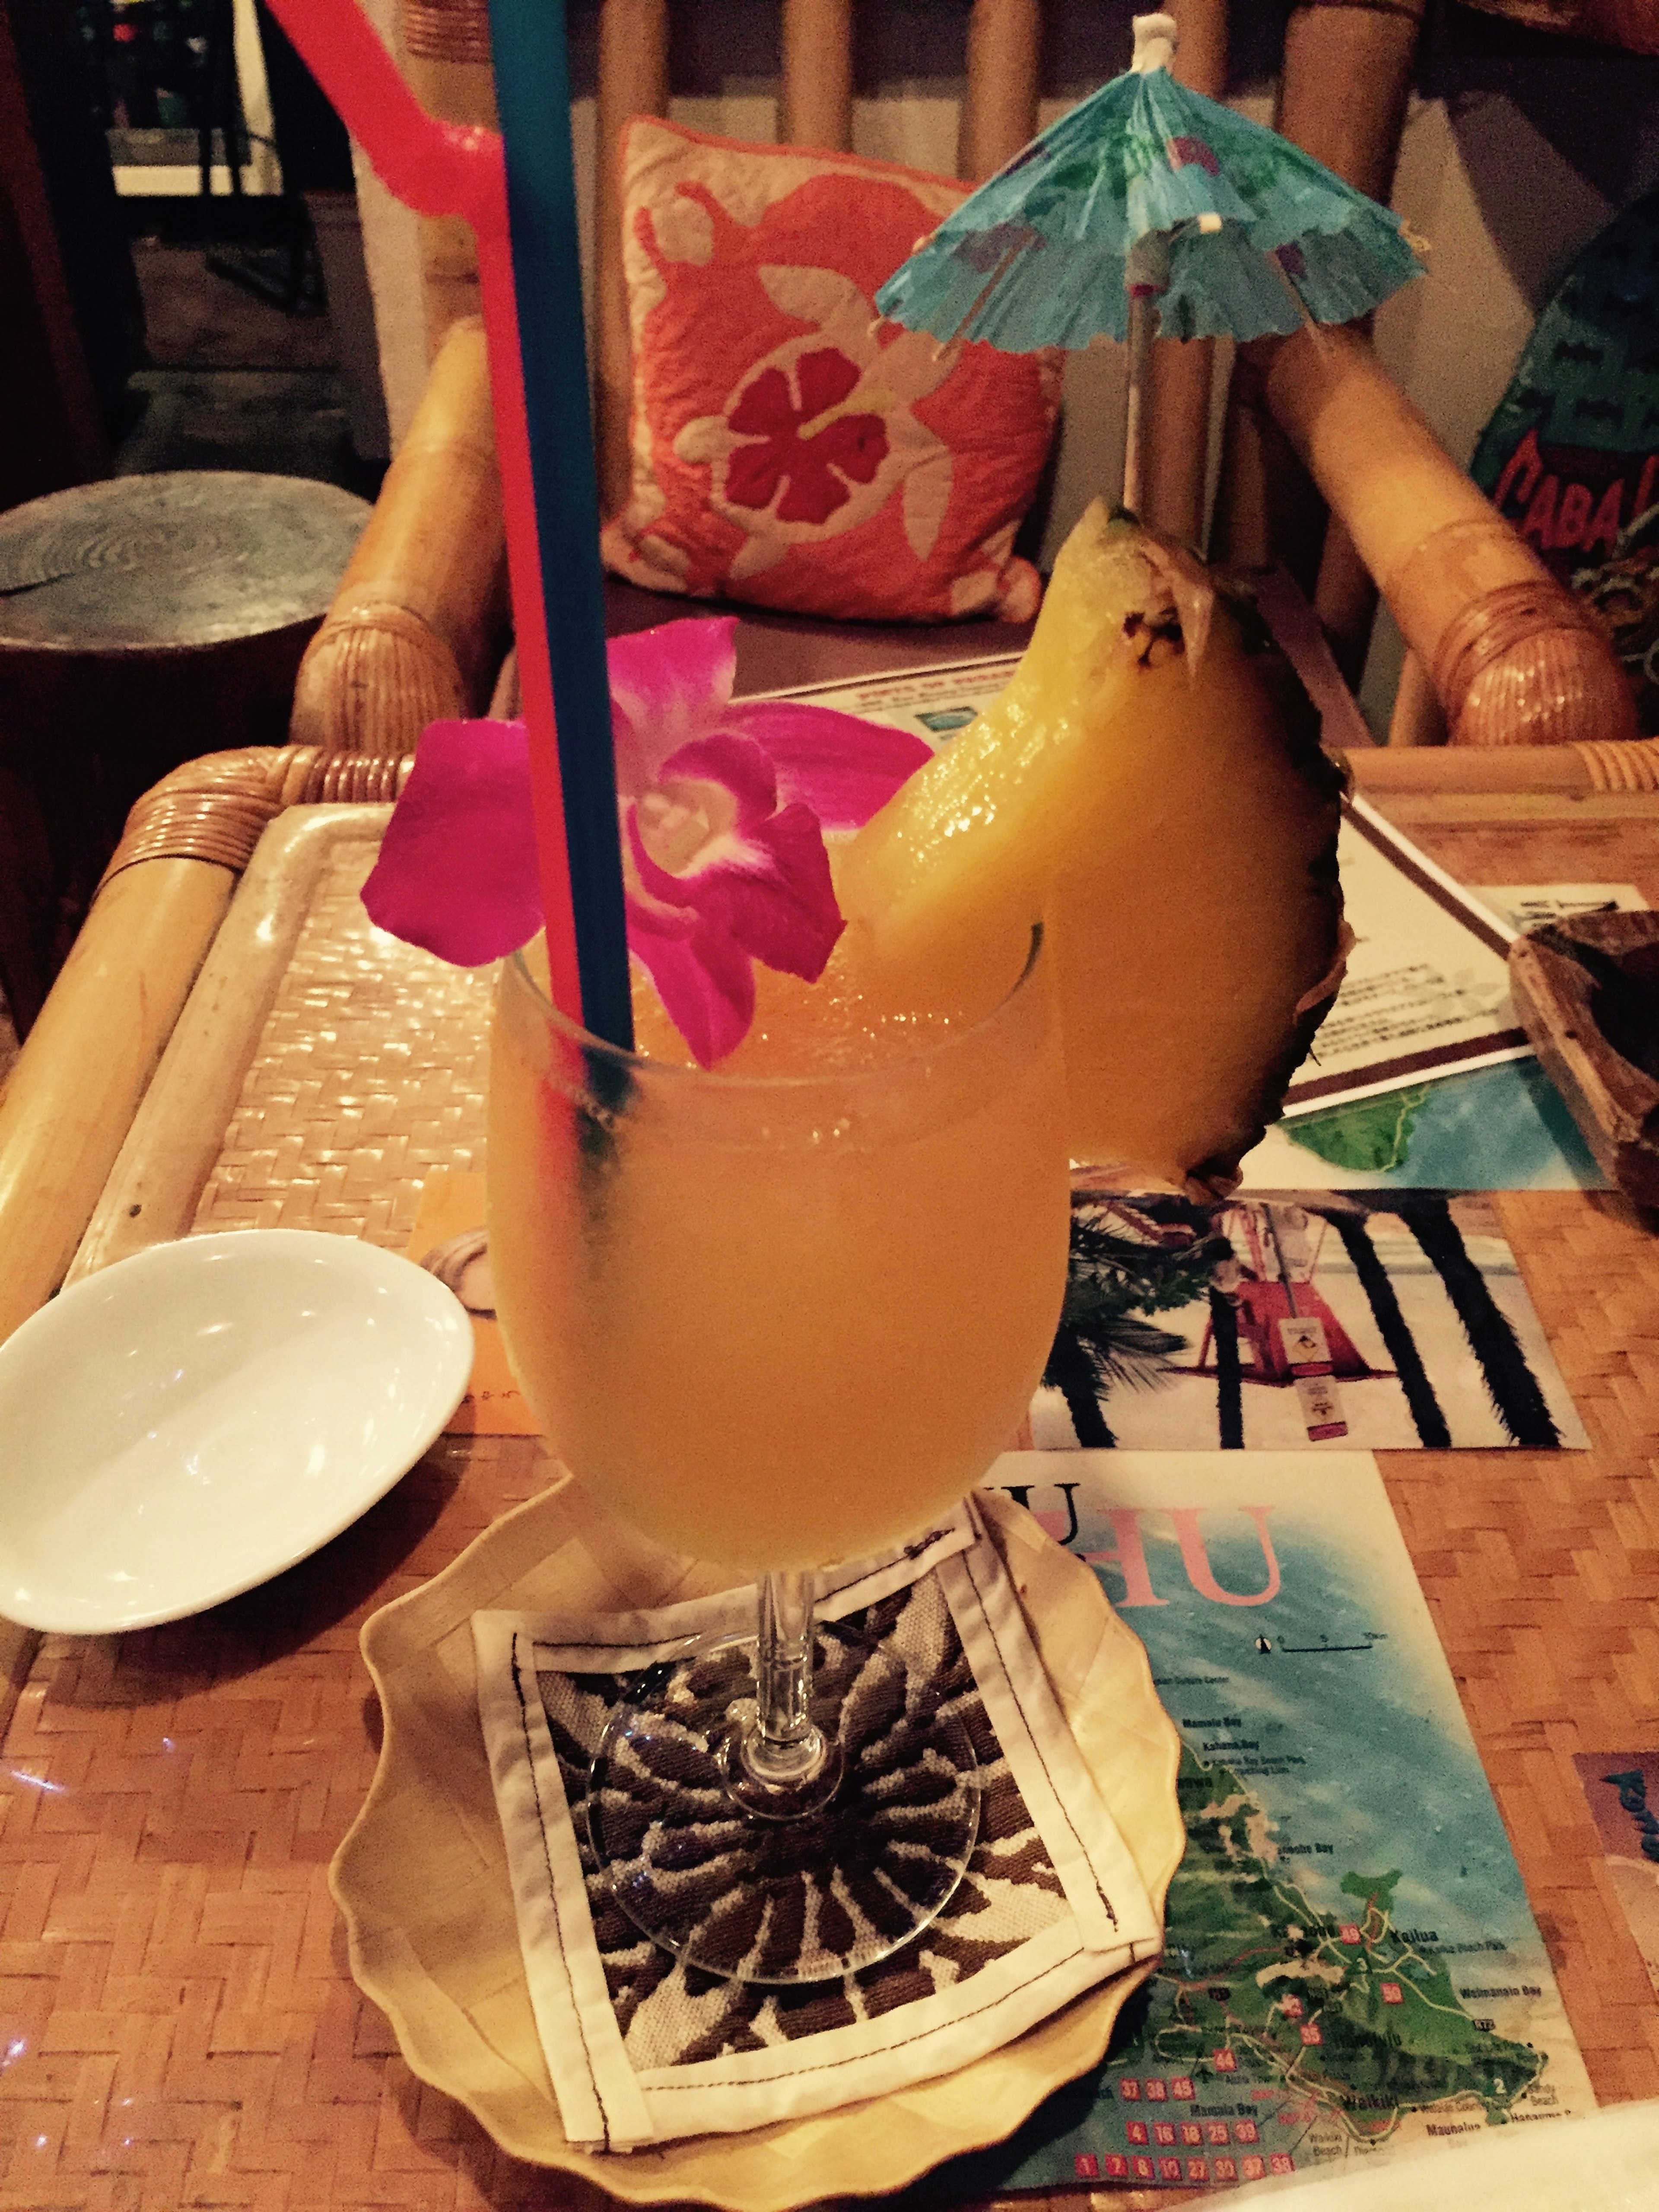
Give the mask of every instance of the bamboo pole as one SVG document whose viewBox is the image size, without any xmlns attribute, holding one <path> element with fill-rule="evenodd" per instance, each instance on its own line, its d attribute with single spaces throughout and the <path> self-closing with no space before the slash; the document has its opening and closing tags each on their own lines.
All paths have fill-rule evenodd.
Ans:
<svg viewBox="0 0 1659 2212">
<path fill-rule="evenodd" d="M 1146 416 L 1142 502 L 1137 512 L 1154 527 L 1197 548 L 1203 543 L 1209 463 L 1211 411 L 1214 364 L 1214 341 L 1158 339 L 1152 347 L 1144 403 Z M 1182 85 L 1212 99 L 1221 99 L 1226 88 L 1229 44 L 1228 0 L 1182 0 L 1170 10 L 1177 23 L 1178 40 L 1172 74 Z"/>
<path fill-rule="evenodd" d="M 1659 793 L 1659 739 L 1638 739 L 1634 741 L 1499 747 L 1359 748 L 1344 756 L 1354 785 L 1361 793 L 1385 803 L 1391 794 L 1532 794 Z"/>
<path fill-rule="evenodd" d="M 1275 128 L 1354 187 L 1386 204 L 1392 188 L 1425 0 L 1309 0 L 1292 10 L 1287 27 Z"/>
<path fill-rule="evenodd" d="M 783 0 L 781 20 L 781 85 L 780 106 L 780 136 L 783 143 L 831 150 L 848 150 L 852 145 L 853 49 L 853 0 Z"/>
<path fill-rule="evenodd" d="M 1294 9 L 1288 22 L 1274 127 L 1357 188 L 1386 203 L 1390 195 L 1424 0 L 1309 0 Z M 1283 559 L 1313 600 L 1344 672 L 1352 678 L 1368 641 L 1376 596 L 1340 530 L 1328 531 L 1325 507 L 1270 418 L 1255 403 L 1247 375 L 1229 409 L 1216 531 L 1225 559 L 1250 565 Z"/>
<path fill-rule="evenodd" d="M 331 752 L 398 755 L 411 749 L 428 720 L 482 711 L 496 671 L 506 621 L 505 538 L 483 326 L 476 318 L 452 325 L 403 443 L 322 626 L 307 650 L 296 683 L 289 737 Z"/>
<path fill-rule="evenodd" d="M 666 0 L 603 0 L 599 17 L 596 228 L 597 422 L 601 518 L 611 518 L 627 501 L 630 476 L 629 442 L 631 402 L 631 348 L 623 266 L 620 144 L 622 128 L 634 113 L 666 115 L 668 105 L 668 19 Z"/>
<path fill-rule="evenodd" d="M 1265 398 L 1329 506 L 1343 518 L 1366 568 L 1375 577 L 1408 647 L 1420 656 L 1447 718 L 1452 744 L 1517 745 L 1634 739 L 1637 733 L 1632 702 L 1616 659 L 1592 619 L 1443 451 L 1420 415 L 1381 368 L 1364 337 L 1346 327 L 1275 341 L 1266 360 Z"/>
<path fill-rule="evenodd" d="M 0 1109 L 0 1340 L 8 1335 L 58 1287 L 231 896 L 236 879 L 232 869 L 193 860 L 161 860 L 122 872 L 100 891 L 6 1084 Z"/>
<path fill-rule="evenodd" d="M 995 173 L 1035 135 L 1037 125 L 1042 27 L 1040 0 L 974 0 L 968 28 L 966 88 L 958 127 L 957 173 L 967 181 L 978 185 Z"/>
<path fill-rule="evenodd" d="M 459 125 L 497 128 L 487 0 L 402 0 L 401 13 L 407 74 L 412 91 L 428 113 Z M 428 358 L 435 358 L 447 331 L 456 320 L 480 313 L 477 252 L 470 226 L 460 216 L 420 217 L 422 255 Z"/>
<path fill-rule="evenodd" d="M 1321 2 L 1296 9 L 1287 27 L 1278 129 L 1358 190 L 1385 204 L 1390 199 L 1425 0 L 1383 0 L 1383 5 L 1331 5 Z M 1339 665 L 1352 684 L 1362 673 L 1376 611 L 1376 590 L 1339 517 L 1327 529 L 1312 599 Z"/>
<path fill-rule="evenodd" d="M 1420 656 L 1409 649 L 1403 659 L 1386 742 L 1389 747 L 1403 749 L 1445 746 L 1449 736 L 1446 719 Z M 1343 541 L 1351 550 L 1352 542 L 1344 529 Z"/>
<path fill-rule="evenodd" d="M 283 810 L 263 835 L 161 1057 L 155 1079 L 137 1108 L 64 1279 L 67 1286 L 149 1246 L 190 1234 L 203 1189 L 222 1149 L 245 1079 L 308 913 L 319 874 L 340 848 L 342 815 L 337 808 L 307 804 Z M 385 805 L 347 806 L 345 834 L 377 846 L 391 809 Z"/>
</svg>

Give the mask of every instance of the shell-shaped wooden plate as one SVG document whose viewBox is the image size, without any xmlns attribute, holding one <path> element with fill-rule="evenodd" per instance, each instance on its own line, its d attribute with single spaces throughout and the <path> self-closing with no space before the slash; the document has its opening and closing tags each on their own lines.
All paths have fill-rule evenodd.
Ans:
<svg viewBox="0 0 1659 2212">
<path fill-rule="evenodd" d="M 332 1863 L 331 1886 L 348 1926 L 351 1968 L 361 1988 L 389 2015 L 412 2071 L 465 2105 L 501 2146 L 520 2159 L 558 2168 L 632 2204 L 702 2202 L 734 2212 L 776 2212 L 823 2198 L 890 2191 L 946 2159 L 1002 2140 L 1049 2094 L 1100 2061 L 1125 1998 L 1153 1971 L 1148 1965 L 1086 1995 L 1010 2045 L 953 2074 L 831 2112 L 733 2136 L 697 2137 L 620 2156 L 577 2150 L 565 2141 L 538 2041 L 522 1967 L 505 1853 L 477 1711 L 471 1617 L 475 1610 L 650 1607 L 729 1584 L 729 1577 L 673 1559 L 629 1534 L 568 1480 L 500 1519 L 437 1577 L 374 1615 L 362 1638 L 386 1718 L 380 1762 L 362 1810 Z M 1056 1546 L 1018 1505 L 989 1492 L 979 1502 L 1011 1571 L 1060 1705 L 1158 1909 L 1185 1844 L 1176 1791 L 1180 1738 L 1158 1703 L 1142 1644 L 1111 1611 L 1091 1571 Z"/>
</svg>

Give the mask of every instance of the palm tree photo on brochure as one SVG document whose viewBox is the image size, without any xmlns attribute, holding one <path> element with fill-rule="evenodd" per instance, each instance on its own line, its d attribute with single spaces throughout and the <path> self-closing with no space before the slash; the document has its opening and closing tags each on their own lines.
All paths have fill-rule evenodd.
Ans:
<svg viewBox="0 0 1659 2212">
<path fill-rule="evenodd" d="M 1245 1449 L 1456 1447 L 1582 1448 L 1583 1434 L 1487 1194 L 1290 1193 L 1208 1200 L 1085 1186 L 1074 1190 L 1069 1280 L 1060 1322 L 1032 1415 L 1032 1442 L 1041 1449 Z"/>
</svg>

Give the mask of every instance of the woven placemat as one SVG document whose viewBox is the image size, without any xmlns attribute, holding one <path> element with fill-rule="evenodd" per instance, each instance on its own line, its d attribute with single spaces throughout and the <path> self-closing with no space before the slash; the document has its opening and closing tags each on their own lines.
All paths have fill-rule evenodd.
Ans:
<svg viewBox="0 0 1659 2212">
<path fill-rule="evenodd" d="M 196 1232 L 275 1226 L 340 1231 L 400 1251 L 410 1236 L 424 1179 L 434 1168 L 482 1169 L 492 969 L 461 970 L 389 937 L 369 921 L 360 896 L 376 850 L 358 842 L 343 842 L 325 860 L 232 1119 L 191 1225 Z"/>
<path fill-rule="evenodd" d="M 367 1613 L 448 1563 L 482 1528 L 547 1481 L 539 1445 L 520 1439 L 450 1438 L 359 1525 L 303 1566 L 200 1620 L 112 1641 L 47 1638 L 7 1739 L 5 1826 L 0 1843 L 7 2036 L 23 2047 L 0 2075 L 2 2204 L 168 2212 L 191 2203 L 305 2212 L 597 2206 L 597 2195 L 509 2159 L 457 2105 L 413 2080 L 383 2019 L 351 1984 L 324 1873 L 374 1773 L 380 1715 L 356 1642 Z M 1602 2100 L 1659 2095 L 1659 2008 L 1625 1928 L 1571 1758 L 1659 1743 L 1659 1257 L 1646 1224 L 1611 1194 L 1505 1195 L 1498 1211 L 1594 1445 L 1590 1455 L 1389 1453 L 1381 1463 L 1496 1791 L 1593 2081 Z M 369 857 L 360 836 L 319 872 L 222 1146 L 215 1143 L 182 1221 L 149 1224 L 156 1237 L 268 1221 L 331 1227 L 402 1246 L 425 1173 L 482 1166 L 485 979 L 461 975 L 374 932 L 355 898 Z M 1419 816 L 1410 833 L 1471 881 L 1633 880 L 1659 902 L 1652 827 L 1557 810 L 1510 823 L 1459 822 L 1443 839 Z"/>
</svg>

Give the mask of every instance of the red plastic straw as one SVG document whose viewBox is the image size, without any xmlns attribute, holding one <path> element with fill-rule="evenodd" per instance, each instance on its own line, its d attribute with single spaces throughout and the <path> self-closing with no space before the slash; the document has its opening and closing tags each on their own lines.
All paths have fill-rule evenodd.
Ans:
<svg viewBox="0 0 1659 2212">
<path fill-rule="evenodd" d="M 501 138 L 489 131 L 440 121 L 422 109 L 374 31 L 352 0 L 270 0 L 274 14 L 382 180 L 398 199 L 422 214 L 463 216 L 477 238 L 520 678 L 528 734 L 552 999 L 569 1018 L 585 1021 L 571 886 L 508 225 L 505 167 Z"/>
</svg>

